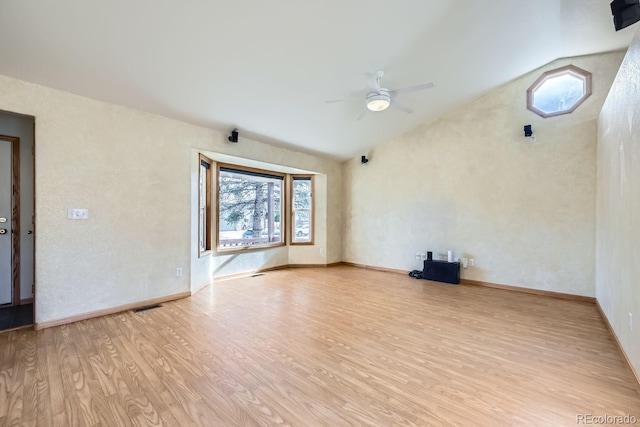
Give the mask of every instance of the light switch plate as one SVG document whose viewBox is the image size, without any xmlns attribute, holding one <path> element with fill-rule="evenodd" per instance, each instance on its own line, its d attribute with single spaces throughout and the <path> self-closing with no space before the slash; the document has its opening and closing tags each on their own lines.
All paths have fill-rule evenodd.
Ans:
<svg viewBox="0 0 640 427">
<path fill-rule="evenodd" d="M 79 220 L 84 220 L 88 219 L 88 209 L 72 208 L 68 208 L 68 219 Z"/>
</svg>

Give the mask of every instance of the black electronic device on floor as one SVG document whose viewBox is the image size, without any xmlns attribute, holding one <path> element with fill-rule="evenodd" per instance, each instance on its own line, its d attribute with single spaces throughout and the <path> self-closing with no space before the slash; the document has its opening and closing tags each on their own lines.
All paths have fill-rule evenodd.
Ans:
<svg viewBox="0 0 640 427">
<path fill-rule="evenodd" d="M 423 277 L 421 278 L 428 280 L 444 282 L 454 284 L 460 284 L 460 262 L 452 262 L 436 260 L 425 260 L 424 262 Z"/>
</svg>

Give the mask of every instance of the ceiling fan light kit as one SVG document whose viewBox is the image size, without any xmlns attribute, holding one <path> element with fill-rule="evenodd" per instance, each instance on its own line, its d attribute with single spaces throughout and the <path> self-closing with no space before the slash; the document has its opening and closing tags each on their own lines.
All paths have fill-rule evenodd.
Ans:
<svg viewBox="0 0 640 427">
<path fill-rule="evenodd" d="M 386 109 L 390 106 L 391 102 L 391 98 L 389 94 L 388 90 L 382 88 L 377 92 L 369 92 L 366 99 L 366 105 L 369 110 L 377 112 L 382 111 Z"/>
</svg>

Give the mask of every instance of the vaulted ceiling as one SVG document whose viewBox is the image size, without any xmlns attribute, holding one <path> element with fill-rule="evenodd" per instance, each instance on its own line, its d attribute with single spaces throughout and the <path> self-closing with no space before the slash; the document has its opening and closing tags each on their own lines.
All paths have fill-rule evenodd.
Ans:
<svg viewBox="0 0 640 427">
<path fill-rule="evenodd" d="M 70 0 L 43 1 L 3 0 L 0 4 L 0 74 L 224 131 L 239 127 L 240 136 L 342 159 L 358 155 L 374 145 L 397 136 L 497 86 L 560 57 L 581 55 L 627 48 L 637 26 L 614 32 L 608 0 L 538 0 L 534 2 L 507 0 L 350 0 L 346 1 L 254 0 L 221 1 L 217 0 L 118 0 L 102 1 Z M 364 108 L 366 85 L 364 73 L 384 69 L 383 87 L 394 88 L 434 81 L 436 88 L 404 95 L 401 102 L 415 110 L 411 115 L 392 109 L 355 119 Z M 346 97 L 363 97 L 362 101 L 327 104 L 325 100 Z"/>
</svg>

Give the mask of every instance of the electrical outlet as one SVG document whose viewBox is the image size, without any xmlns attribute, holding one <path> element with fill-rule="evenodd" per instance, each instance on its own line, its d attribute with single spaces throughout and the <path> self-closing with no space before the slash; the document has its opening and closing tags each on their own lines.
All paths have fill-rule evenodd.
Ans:
<svg viewBox="0 0 640 427">
<path fill-rule="evenodd" d="M 462 259 L 462 264 L 463 268 L 467 268 L 468 266 L 468 260 L 469 262 L 468 258 L 464 257 Z"/>
<path fill-rule="evenodd" d="M 181 277 L 183 273 L 183 272 L 182 268 L 178 268 L 180 267 L 176 268 L 176 277 Z"/>
<path fill-rule="evenodd" d="M 631 332 L 633 325 L 632 321 L 633 317 L 632 313 L 628 313 L 629 317 L 629 329 Z"/>
<path fill-rule="evenodd" d="M 471 258 L 470 260 L 469 258 L 469 266 L 471 267 L 475 267 L 475 259 Z"/>
<path fill-rule="evenodd" d="M 426 260 L 426 254 L 424 253 L 420 253 L 421 260 Z"/>
<path fill-rule="evenodd" d="M 417 260 L 421 260 L 421 255 L 420 253 L 416 253 L 415 255 L 415 259 Z"/>
</svg>

